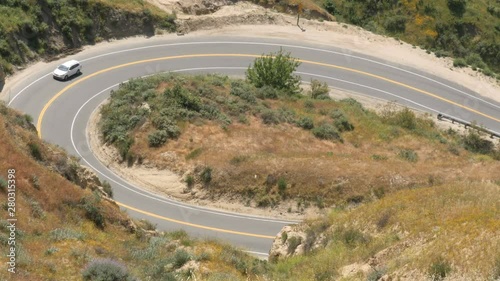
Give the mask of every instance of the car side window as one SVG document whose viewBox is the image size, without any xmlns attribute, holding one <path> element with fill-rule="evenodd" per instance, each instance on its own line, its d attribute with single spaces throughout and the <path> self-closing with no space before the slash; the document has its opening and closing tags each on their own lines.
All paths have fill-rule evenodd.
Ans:
<svg viewBox="0 0 500 281">
<path fill-rule="evenodd" d="M 74 70 L 72 69 L 76 68 L 77 65 L 74 65 L 70 67 L 70 70 Z"/>
</svg>

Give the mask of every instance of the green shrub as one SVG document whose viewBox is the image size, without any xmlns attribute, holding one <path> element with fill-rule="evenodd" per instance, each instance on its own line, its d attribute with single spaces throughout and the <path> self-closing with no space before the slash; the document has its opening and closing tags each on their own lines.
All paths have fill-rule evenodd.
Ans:
<svg viewBox="0 0 500 281">
<path fill-rule="evenodd" d="M 293 94 L 299 92 L 300 78 L 293 73 L 301 63 L 296 59 L 291 57 L 290 53 L 286 53 L 281 49 L 277 52 L 262 56 L 254 61 L 253 66 L 249 66 L 246 72 L 246 77 L 255 87 L 260 88 L 264 86 L 270 86 L 277 89 L 286 91 Z"/>
<path fill-rule="evenodd" d="M 185 156 L 185 159 L 188 160 L 194 159 L 198 157 L 202 154 L 203 150 L 204 149 L 200 147 L 198 148 L 197 148 L 193 150 Z"/>
<path fill-rule="evenodd" d="M 183 266 L 186 263 L 191 260 L 191 258 L 190 254 L 186 251 L 182 249 L 178 249 L 174 254 L 173 260 L 173 264 L 175 268 L 179 268 Z"/>
<path fill-rule="evenodd" d="M 408 108 L 404 108 L 404 109 L 399 111 L 395 111 L 391 109 L 385 110 L 382 114 L 382 118 L 385 123 L 401 127 L 410 130 L 415 130 L 417 127 L 417 118 L 414 112 Z"/>
<path fill-rule="evenodd" d="M 486 68 L 486 64 L 483 61 L 480 55 L 476 53 L 470 53 L 465 59 L 466 63 L 471 66 L 474 67 L 484 69 Z"/>
<path fill-rule="evenodd" d="M 58 228 L 51 231 L 50 232 L 50 238 L 51 240 L 56 242 L 66 240 L 80 240 L 80 241 L 84 240 L 85 236 L 85 234 L 81 232 L 77 231 L 67 228 Z"/>
<path fill-rule="evenodd" d="M 301 118 L 297 121 L 297 125 L 302 128 L 308 130 L 310 130 L 314 128 L 314 123 L 312 118 L 306 116 Z"/>
<path fill-rule="evenodd" d="M 31 215 L 35 218 L 43 218 L 45 217 L 45 213 L 42 207 L 39 202 L 38 202 L 33 199 L 29 199 L 28 201 L 31 208 Z"/>
<path fill-rule="evenodd" d="M 429 273 L 428 271 L 429 276 L 433 281 L 437 281 L 442 280 L 447 276 L 448 276 L 451 271 L 451 264 L 442 257 L 439 257 L 430 265 L 429 269 Z"/>
<path fill-rule="evenodd" d="M 282 244 L 283 243 L 285 243 L 287 241 L 288 237 L 288 236 L 287 232 L 282 232 L 281 237 Z"/>
<path fill-rule="evenodd" d="M 312 132 L 314 136 L 320 139 L 327 140 L 337 140 L 342 141 L 342 139 L 339 133 L 335 127 L 330 124 L 326 123 L 324 123 L 312 129 Z"/>
<path fill-rule="evenodd" d="M 455 67 L 466 67 L 468 65 L 466 61 L 464 60 L 466 59 L 460 58 L 456 58 L 455 60 L 454 58 L 453 65 Z"/>
<path fill-rule="evenodd" d="M 262 87 L 257 89 L 256 94 L 257 97 L 263 99 L 277 99 L 281 93 L 281 91 L 270 86 L 268 86 L 266 85 Z"/>
<path fill-rule="evenodd" d="M 148 135 L 148 143 L 150 147 L 159 147 L 166 143 L 168 139 L 168 133 L 164 130 L 158 130 Z"/>
<path fill-rule="evenodd" d="M 51 255 L 59 251 L 59 248 L 55 247 L 51 247 L 49 248 L 45 251 L 45 255 Z"/>
<path fill-rule="evenodd" d="M 462 137 L 462 141 L 464 148 L 474 153 L 485 154 L 492 154 L 494 151 L 494 144 L 490 141 L 482 138 L 478 133 L 473 130 L 469 130 L 467 134 Z"/>
<path fill-rule="evenodd" d="M 280 178 L 278 181 L 278 189 L 280 193 L 280 194 L 284 194 L 284 191 L 285 193 L 287 187 L 287 183 L 285 179 L 286 178 Z"/>
<path fill-rule="evenodd" d="M 267 195 L 263 195 L 257 202 L 257 206 L 260 207 L 264 208 L 270 206 L 272 202 L 271 198 Z"/>
<path fill-rule="evenodd" d="M 288 243 L 288 247 L 287 248 L 288 254 L 293 254 L 298 246 L 302 243 L 302 241 L 301 237 L 292 236 L 287 239 Z"/>
<path fill-rule="evenodd" d="M 350 131 L 354 130 L 354 125 L 352 125 L 349 121 L 347 117 L 342 110 L 338 109 L 332 110 L 331 117 L 334 121 L 334 123 L 333 123 L 335 127 L 339 132 Z"/>
<path fill-rule="evenodd" d="M 356 246 L 358 244 L 367 244 L 370 240 L 368 236 L 366 236 L 360 231 L 356 229 L 352 228 L 339 228 L 336 230 L 336 234 L 345 245 L 352 247 Z"/>
<path fill-rule="evenodd" d="M 323 2 L 323 6 L 326 11 L 332 15 L 335 15 L 337 11 L 336 8 L 336 6 L 333 0 L 326 0 Z"/>
<path fill-rule="evenodd" d="M 310 97 L 314 99 L 322 99 L 329 98 L 329 89 L 328 85 L 324 82 L 323 83 L 318 80 L 312 79 L 311 82 L 311 86 Z"/>
<path fill-rule="evenodd" d="M 410 149 L 401 149 L 398 154 L 398 155 L 400 158 L 409 162 L 417 162 L 418 160 L 418 156 L 416 152 L 414 150 Z"/>
<path fill-rule="evenodd" d="M 32 142 L 28 144 L 28 145 L 31 155 L 35 160 L 39 161 L 43 161 L 43 157 L 39 146 L 37 143 Z"/>
<path fill-rule="evenodd" d="M 264 110 L 261 114 L 261 118 L 264 124 L 269 125 L 275 125 L 280 123 L 280 120 L 278 115 L 277 112 L 270 109 L 266 109 L 268 110 Z"/>
<path fill-rule="evenodd" d="M 234 165 L 238 165 L 248 160 L 251 157 L 244 155 L 239 155 L 234 157 L 230 160 L 230 164 Z"/>
<path fill-rule="evenodd" d="M 452 13 L 453 14 L 458 17 L 462 17 L 465 12 L 467 3 L 467 0 L 447 0 L 447 4 L 449 9 Z"/>
<path fill-rule="evenodd" d="M 388 157 L 386 156 L 375 154 L 374 154 L 370 157 L 374 160 L 379 161 L 384 161 L 388 159 Z"/>
<path fill-rule="evenodd" d="M 92 221 L 95 225 L 97 227 L 101 229 L 104 229 L 105 223 L 105 219 L 102 213 L 102 211 L 99 205 L 100 199 L 99 195 L 96 193 L 92 194 L 94 195 L 88 196 L 83 198 L 81 202 L 82 206 L 85 211 L 86 218 Z"/>
<path fill-rule="evenodd" d="M 231 82 L 231 86 L 230 93 L 232 95 L 238 96 L 239 97 L 245 101 L 250 103 L 255 105 L 256 101 L 255 90 L 249 84 L 244 82 L 245 81 L 237 80 Z M 277 95 L 273 94 L 271 94 L 268 96 L 264 95 L 263 98 L 277 98 Z"/>
<path fill-rule="evenodd" d="M 212 181 L 212 168 L 207 166 L 207 167 L 204 168 L 201 173 L 200 176 L 202 182 L 207 185 Z"/>
<path fill-rule="evenodd" d="M 417 120 L 416 116 L 414 112 L 407 108 L 404 108 L 404 109 L 396 113 L 394 123 L 405 129 L 412 130 L 416 129 L 417 125 Z"/>
<path fill-rule="evenodd" d="M 30 178 L 30 181 L 35 189 L 40 190 L 40 184 L 38 176 L 34 175 L 33 174 Z"/>
<path fill-rule="evenodd" d="M 195 180 L 194 182 L 194 177 L 192 175 L 188 175 L 186 178 L 186 183 L 188 187 L 188 188 L 192 188 L 194 186 Z"/>
<path fill-rule="evenodd" d="M 147 260 L 151 261 L 153 260 L 158 259 L 160 252 L 161 248 L 165 247 L 165 246 L 168 241 L 169 240 L 163 237 L 151 237 L 148 242 L 146 246 L 142 248 L 130 248 L 129 250 L 133 258 L 139 260 Z"/>
<path fill-rule="evenodd" d="M 404 33 L 406 29 L 406 27 L 407 17 L 402 15 L 396 15 L 386 18 L 386 19 L 384 23 L 384 26 L 386 30 L 392 33 Z"/>
<path fill-rule="evenodd" d="M 310 111 L 314 109 L 315 107 L 314 102 L 311 100 L 308 99 L 304 101 L 304 107 L 308 110 Z"/>
<path fill-rule="evenodd" d="M 1 176 L 0 177 L 0 189 L 4 191 L 7 190 L 8 185 L 8 181 L 6 179 Z"/>
<path fill-rule="evenodd" d="M 106 194 L 111 198 L 113 198 L 113 190 L 110 183 L 106 181 L 103 181 L 102 184 L 103 189 Z"/>
<path fill-rule="evenodd" d="M 124 265 L 116 261 L 109 259 L 96 259 L 89 263 L 85 268 L 82 273 L 83 280 L 88 281 L 126 281 L 137 280 L 131 276 L 128 271 Z"/>
</svg>

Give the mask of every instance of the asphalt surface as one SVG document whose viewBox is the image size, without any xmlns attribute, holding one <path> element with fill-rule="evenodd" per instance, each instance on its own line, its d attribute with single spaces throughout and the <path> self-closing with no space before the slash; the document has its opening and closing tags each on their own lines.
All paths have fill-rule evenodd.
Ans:
<svg viewBox="0 0 500 281">
<path fill-rule="evenodd" d="M 81 157 L 81 162 L 93 168 L 101 178 L 111 182 L 114 189 L 114 197 L 128 213 L 138 218 L 147 218 L 163 230 L 183 229 L 194 236 L 216 238 L 226 241 L 262 256 L 268 254 L 273 238 L 283 226 L 294 222 L 230 213 L 188 205 L 150 193 L 123 180 L 96 159 L 89 149 L 86 133 L 86 128 L 89 117 L 95 108 L 109 96 L 109 91 L 130 78 L 168 71 L 201 72 L 214 72 L 231 75 L 242 75 L 255 56 L 276 51 L 281 47 L 303 61 L 297 72 L 305 82 L 313 78 L 324 81 L 332 86 L 395 102 L 435 114 L 440 113 L 481 124 L 500 133 L 500 104 L 479 95 L 473 89 L 467 89 L 455 83 L 403 66 L 328 46 L 310 46 L 300 42 L 254 38 L 202 37 L 167 38 L 159 44 L 157 39 L 153 46 L 148 39 L 120 44 L 108 48 L 106 53 L 83 52 L 69 58 L 81 61 L 83 66 L 82 75 L 64 82 L 54 80 L 50 74 L 56 65 L 49 65 L 39 73 L 35 73 L 12 87 L 8 98 L 10 106 L 33 116 L 43 139 L 62 147 L 70 153 Z"/>
</svg>

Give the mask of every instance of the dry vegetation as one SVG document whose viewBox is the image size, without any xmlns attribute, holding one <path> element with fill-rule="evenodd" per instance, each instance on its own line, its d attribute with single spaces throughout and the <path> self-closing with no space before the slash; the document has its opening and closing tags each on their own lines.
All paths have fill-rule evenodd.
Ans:
<svg viewBox="0 0 500 281">
<path fill-rule="evenodd" d="M 361 206 L 355 209 L 334 209 L 329 216 L 297 226 L 308 234 L 303 244 L 314 245 L 305 256 L 296 256 L 277 262 L 273 275 L 277 279 L 310 280 L 311 276 L 316 276 L 317 280 L 377 280 L 386 274 L 385 280 L 413 280 L 449 280 L 498 280 L 500 276 L 500 222 L 499 218 L 500 182 L 492 183 L 477 183 L 464 182 L 407 190 L 399 191 L 384 198 Z"/>
<path fill-rule="evenodd" d="M 207 192 L 214 200 L 220 196 L 229 196 L 249 205 L 261 207 L 275 206 L 284 200 L 294 200 L 298 203 L 290 212 L 301 212 L 309 203 L 321 207 L 373 200 L 400 189 L 418 188 L 463 181 L 500 181 L 498 151 L 491 142 L 482 140 L 472 131 L 465 137 L 452 130 L 444 131 L 438 129 L 429 117 L 417 117 L 409 110 L 398 110 L 389 104 L 381 114 L 365 109 L 355 100 L 319 100 L 303 96 L 283 97 L 273 99 L 257 98 L 254 104 L 245 103 L 243 99 L 233 93 L 237 87 L 242 87 L 248 95 L 259 95 L 259 91 L 242 81 L 236 82 L 221 76 L 186 76 L 168 75 L 138 80 L 114 93 L 110 104 L 104 106 L 102 123 L 105 128 L 105 140 L 113 144 L 113 138 L 120 140 L 126 139 L 126 152 L 120 141 L 115 142 L 128 166 L 142 165 L 174 170 L 190 182 L 188 188 Z M 199 112 L 190 112 L 165 107 L 161 97 L 171 96 L 176 84 L 193 99 L 199 99 L 201 106 Z M 159 130 L 154 121 L 166 114 L 177 132 L 175 136 L 165 138 L 164 143 L 152 146 L 149 137 Z M 300 120 L 309 117 L 316 128 L 325 123 L 334 124 L 339 137 L 335 140 L 325 140 L 315 137 L 314 130 L 301 129 Z M 471 152 L 470 139 L 484 144 L 488 150 Z M 216 118 L 206 118 L 204 105 L 220 110 Z M 348 124 L 355 129 L 342 131 L 342 124 Z M 127 125 L 130 120 L 138 120 L 132 125 Z M 206 172 L 211 177 L 205 180 Z M 151 112 L 143 110 L 150 107 Z"/>
<path fill-rule="evenodd" d="M 16 113 L 0 104 L 0 199 L 3 211 L 0 220 L 0 244 L 2 268 L 0 275 L 0 280 L 82 280 L 82 272 L 91 261 L 102 258 L 111 259 L 126 267 L 130 274 L 143 280 L 184 280 L 190 276 L 205 280 L 212 278 L 239 280 L 261 272 L 266 268 L 266 264 L 236 250 L 231 246 L 212 241 L 200 241 L 189 238 L 185 232 L 180 231 L 162 234 L 154 231 L 155 226 L 146 221 L 133 223 L 111 200 L 106 199 L 98 192 L 71 182 L 82 181 L 78 175 L 81 168 L 60 149 L 42 142 L 38 139 L 30 118 Z M 9 230 L 7 226 L 7 190 L 5 184 L 7 177 L 7 169 L 16 169 L 16 248 L 17 260 L 16 274 L 11 274 L 6 270 Z"/>
</svg>

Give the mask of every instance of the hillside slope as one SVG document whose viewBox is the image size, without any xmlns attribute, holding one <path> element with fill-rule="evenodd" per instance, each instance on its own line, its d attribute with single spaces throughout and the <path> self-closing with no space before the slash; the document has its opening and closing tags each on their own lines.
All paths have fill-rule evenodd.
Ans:
<svg viewBox="0 0 500 281">
<path fill-rule="evenodd" d="M 278 280 L 311 280 L 313 275 L 315 280 L 486 280 L 500 280 L 500 181 L 485 183 L 474 183 L 466 182 L 400 191 L 353 209 L 349 208 L 332 210 L 328 216 L 293 227 L 287 227 L 276 236 L 270 258 L 276 261 L 272 277 Z"/>
<path fill-rule="evenodd" d="M 35 1 L 14 0 L 10 1 L 3 1 L 0 5 L 0 53 L 0 64 L 8 74 L 13 72 L 14 66 L 21 67 L 27 63 L 41 58 L 49 59 L 62 53 L 73 52 L 82 46 L 113 38 L 121 38 L 136 35 L 154 36 L 156 26 L 171 31 L 175 30 L 174 16 L 169 15 L 156 7 L 144 1 L 127 1 L 123 0 L 113 1 L 106 0 L 90 1 L 61 1 L 41 0 Z"/>
<path fill-rule="evenodd" d="M 229 246 L 212 240 L 204 241 L 191 239 L 182 231 L 163 233 L 155 232 L 155 226 L 146 221 L 134 222 L 107 196 L 112 193 L 107 183 L 101 183 L 98 178 L 59 148 L 45 143 L 38 138 L 30 117 L 14 112 L 0 102 L 0 199 L 2 206 L 0 221 L 0 246 L 2 269 L 0 273 L 0 280 L 102 280 L 95 276 L 102 276 L 99 269 L 111 269 L 122 274 L 123 279 L 128 275 L 130 280 L 183 280 L 190 278 L 205 280 L 242 280 L 253 277 L 267 269 L 267 263 L 255 259 Z"/>
</svg>

